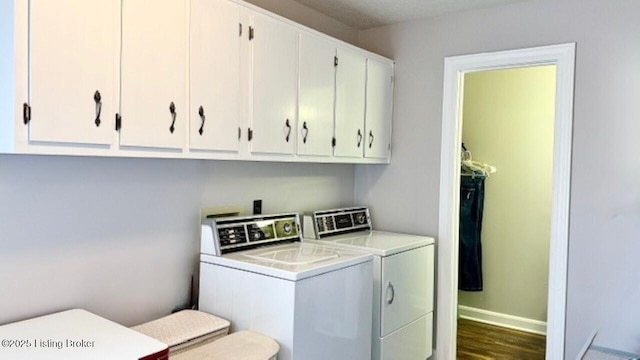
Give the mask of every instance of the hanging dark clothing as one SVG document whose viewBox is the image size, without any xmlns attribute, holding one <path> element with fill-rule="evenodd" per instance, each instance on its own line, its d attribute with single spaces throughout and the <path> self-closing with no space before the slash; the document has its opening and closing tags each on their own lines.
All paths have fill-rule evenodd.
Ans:
<svg viewBox="0 0 640 360">
<path fill-rule="evenodd" d="M 484 198 L 484 176 L 462 176 L 461 180 L 460 195 L 460 215 L 459 238 L 459 289 L 467 291 L 483 291 L 482 266 L 482 259 L 481 236 Z"/>
</svg>

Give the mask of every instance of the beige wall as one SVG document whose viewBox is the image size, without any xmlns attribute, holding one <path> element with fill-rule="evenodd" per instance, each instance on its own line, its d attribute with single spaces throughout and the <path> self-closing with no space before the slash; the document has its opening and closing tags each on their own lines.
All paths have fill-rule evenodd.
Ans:
<svg viewBox="0 0 640 360">
<path fill-rule="evenodd" d="M 497 167 L 499 172 L 486 179 L 482 236 L 483 272 L 484 288 L 482 292 L 459 291 L 459 305 L 546 322 L 548 279 L 549 240 L 551 218 L 554 108 L 555 104 L 555 66 L 533 67 L 471 73 L 464 76 L 463 141 L 475 159 Z"/>
<path fill-rule="evenodd" d="M 373 206 L 373 222 L 381 229 L 410 231 L 421 234 L 438 235 L 439 181 L 444 58 L 450 56 L 571 42 L 577 42 L 570 218 L 566 346 L 566 359 L 574 359 L 593 331 L 599 330 L 596 344 L 640 353 L 640 306 L 640 288 L 637 284 L 640 277 L 640 168 L 638 160 L 638 136 L 640 132 L 640 41 L 639 0 L 537 0 L 455 14 L 368 30 L 360 33 L 361 46 L 396 59 L 394 116 L 391 165 L 385 166 L 356 166 L 356 203 Z"/>
</svg>

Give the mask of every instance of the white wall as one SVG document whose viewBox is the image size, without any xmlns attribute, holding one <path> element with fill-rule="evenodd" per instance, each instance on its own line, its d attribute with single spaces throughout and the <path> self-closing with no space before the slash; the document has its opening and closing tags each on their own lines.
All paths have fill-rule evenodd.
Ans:
<svg viewBox="0 0 640 360">
<path fill-rule="evenodd" d="M 199 249 L 199 211 L 200 207 L 241 204 L 250 212 L 253 199 L 262 199 L 264 213 L 308 210 L 351 205 L 353 197 L 353 165 L 289 164 L 209 161 L 89 158 L 1 155 L 0 161 L 0 324 L 62 309 L 81 307 L 127 325 L 139 323 L 169 313 L 174 307 L 188 303 L 191 276 L 197 270 Z"/>
<path fill-rule="evenodd" d="M 164 315 L 175 307 L 188 303 L 191 277 L 198 268 L 199 238 L 199 208 L 241 203 L 250 211 L 253 199 L 263 199 L 263 212 L 299 211 L 353 205 L 353 165 L 321 165 L 173 160 L 88 158 L 0 155 L 0 324 L 73 307 L 81 307 L 129 326 Z M 290 0 L 256 1 L 252 2 L 346 41 L 356 42 L 356 30 Z"/>
<path fill-rule="evenodd" d="M 463 120 L 463 141 L 475 160 L 497 166 L 498 172 L 485 180 L 485 187 L 482 231 L 483 281 L 483 292 L 459 291 L 459 304 L 473 308 L 545 322 L 547 318 L 548 276 L 552 199 L 553 142 L 555 106 L 556 66 L 551 65 L 477 72 L 464 75 Z"/>
<path fill-rule="evenodd" d="M 434 235 L 438 233 L 438 204 L 443 77 L 443 58 L 449 56 L 577 41 L 576 87 L 570 224 L 566 359 L 573 359 L 594 329 L 601 329 L 595 343 L 640 353 L 640 288 L 637 281 L 640 277 L 640 173 L 638 145 L 640 104 L 640 20 L 640 2 L 633 0 L 538 0 L 474 11 L 364 31 L 360 34 L 361 46 L 396 59 L 396 77 L 392 163 L 388 166 L 356 167 L 356 202 L 373 206 L 374 221 L 379 228 L 395 230 L 409 229 L 416 233 Z"/>
</svg>

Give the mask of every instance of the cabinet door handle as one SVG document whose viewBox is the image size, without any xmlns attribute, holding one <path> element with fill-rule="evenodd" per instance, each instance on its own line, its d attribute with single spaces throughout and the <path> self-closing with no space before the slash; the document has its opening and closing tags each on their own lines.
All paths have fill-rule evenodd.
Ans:
<svg viewBox="0 0 640 360">
<path fill-rule="evenodd" d="M 290 123 L 289 119 L 286 119 L 286 121 L 285 126 L 286 126 L 288 130 L 287 129 L 286 139 L 285 137 L 286 142 L 289 142 L 292 128 L 290 124 Z"/>
<path fill-rule="evenodd" d="M 177 115 L 176 110 L 176 108 L 174 102 L 171 102 L 170 105 L 169 109 L 172 117 L 172 121 L 171 125 L 169 129 L 171 133 L 174 133 L 175 129 L 175 124 Z"/>
<path fill-rule="evenodd" d="M 94 92 L 94 98 L 96 113 L 95 124 L 98 128 L 99 127 L 101 123 L 101 118 L 100 120 L 101 114 L 102 104 L 101 100 L 101 95 L 99 91 Z"/>
<path fill-rule="evenodd" d="M 23 121 L 26 126 L 30 121 L 31 119 L 31 108 L 27 103 L 23 103 Z"/>
<path fill-rule="evenodd" d="M 371 130 L 369 134 L 370 139 L 369 144 L 369 148 L 373 148 L 372 147 L 374 140 L 374 136 Z"/>
<path fill-rule="evenodd" d="M 309 130 L 307 126 L 307 122 L 304 122 L 303 125 L 302 136 L 303 134 L 303 143 L 307 144 L 306 143 L 307 139 L 309 131 Z"/>
<path fill-rule="evenodd" d="M 358 138 L 357 147 L 359 148 L 361 145 L 363 138 L 363 137 L 362 133 L 360 129 L 358 129 L 358 133 L 357 134 Z"/>
<path fill-rule="evenodd" d="M 200 106 L 198 112 L 202 122 L 199 130 L 199 134 L 202 136 L 203 135 L 205 122 L 206 119 L 203 106 Z"/>
<path fill-rule="evenodd" d="M 391 298 L 387 297 L 387 304 L 390 305 L 392 304 L 395 298 L 395 289 L 392 283 L 388 281 L 387 286 L 387 292 L 388 294 L 390 290 L 391 292 Z"/>
</svg>

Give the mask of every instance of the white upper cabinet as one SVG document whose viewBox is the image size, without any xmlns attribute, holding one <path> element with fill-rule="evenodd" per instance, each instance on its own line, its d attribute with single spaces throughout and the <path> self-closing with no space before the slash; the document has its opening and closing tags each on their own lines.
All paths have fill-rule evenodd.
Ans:
<svg viewBox="0 0 640 360">
<path fill-rule="evenodd" d="M 0 0 L 0 23 L 6 25 L 0 35 L 0 94 L 0 153 L 211 159 L 263 161 L 375 164 L 389 163 L 391 130 L 393 83 L 393 62 L 238 0 Z"/>
<path fill-rule="evenodd" d="M 293 154 L 296 136 L 297 87 L 298 83 L 297 69 L 298 41 L 298 32 L 294 27 L 268 16 L 253 12 L 253 19 L 250 33 L 252 74 L 252 111 L 250 145 L 252 153 Z"/>
<path fill-rule="evenodd" d="M 241 6 L 226 0 L 191 0 L 190 65 L 190 115 L 189 145 L 190 149 L 237 152 L 239 148 L 240 104 L 240 44 L 242 32 L 247 30 L 241 28 L 240 22 Z"/>
<path fill-rule="evenodd" d="M 367 82 L 365 126 L 366 134 L 365 157 L 370 158 L 374 158 L 387 159 L 390 155 L 391 128 L 392 112 L 393 82 L 393 64 L 390 62 L 384 62 L 372 59 L 367 59 Z"/>
<path fill-rule="evenodd" d="M 182 149 L 185 142 L 185 133 L 189 117 L 186 98 L 187 51 L 187 16 L 187 2 L 183 0 L 122 0 L 122 50 L 121 75 L 122 83 L 121 106 L 122 126 L 120 130 L 120 144 L 125 146 Z"/>
<path fill-rule="evenodd" d="M 110 145 L 113 137 L 113 124 L 118 102 L 118 73 L 120 25 L 119 1 L 111 0 L 31 0 L 29 10 L 29 100 L 32 115 L 28 131 L 29 142 L 43 142 Z"/>
<path fill-rule="evenodd" d="M 335 140 L 334 155 L 338 157 L 362 157 L 365 140 L 364 126 L 365 112 L 366 70 L 366 58 L 363 53 L 338 48 L 337 53 L 338 62 L 336 76 Z"/>
<path fill-rule="evenodd" d="M 332 141 L 334 129 L 335 79 L 335 66 L 336 46 L 330 42 L 306 33 L 302 33 L 300 39 L 299 102 L 298 112 L 299 116 L 298 129 L 297 155 L 332 156 Z"/>
</svg>

